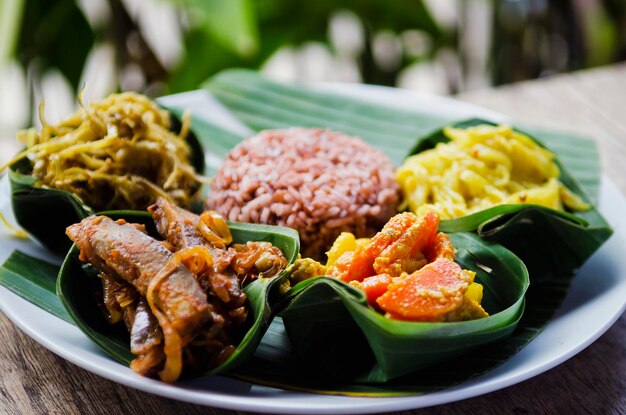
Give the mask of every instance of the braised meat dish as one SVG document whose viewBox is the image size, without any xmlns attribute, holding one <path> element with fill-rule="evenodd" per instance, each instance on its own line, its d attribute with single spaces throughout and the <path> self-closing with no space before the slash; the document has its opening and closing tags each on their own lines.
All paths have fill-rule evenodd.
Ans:
<svg viewBox="0 0 626 415">
<path fill-rule="evenodd" d="M 136 357 L 131 364 L 132 369 L 145 376 L 157 376 L 162 380 L 172 382 L 178 379 L 185 367 L 195 371 L 213 368 L 223 362 L 233 353 L 246 325 L 248 310 L 244 286 L 259 277 L 268 278 L 278 275 L 288 264 L 280 249 L 267 242 L 248 242 L 244 244 L 234 244 L 227 223 L 217 214 L 209 211 L 196 215 L 177 206 L 161 197 L 148 209 L 163 240 L 158 240 L 147 234 L 145 226 L 120 220 L 115 221 L 105 216 L 91 216 L 67 228 L 67 234 L 80 250 L 79 259 L 98 269 L 102 285 L 102 303 L 105 316 L 110 323 L 124 322 L 130 334 L 131 351 Z"/>
</svg>

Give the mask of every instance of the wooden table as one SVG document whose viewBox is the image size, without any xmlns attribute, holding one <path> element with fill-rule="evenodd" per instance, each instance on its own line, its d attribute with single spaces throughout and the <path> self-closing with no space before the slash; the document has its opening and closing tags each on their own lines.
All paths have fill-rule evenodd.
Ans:
<svg viewBox="0 0 626 415">
<path fill-rule="evenodd" d="M 122 386 L 85 371 L 51 353 L 25 335 L 0 312 L 0 413 L 13 414 L 84 413 L 111 414 L 229 414 L 234 412 L 188 404 L 158 397 Z M 583 72 L 465 94 L 458 98 L 510 115 L 517 121 L 540 126 L 571 130 L 595 138 L 599 145 L 604 170 L 617 184 L 622 192 L 626 193 L 626 64 L 613 67 Z M 403 412 L 407 414 L 572 414 L 576 413 L 607 414 L 626 414 L 626 314 L 613 327 L 590 347 L 563 364 L 533 379 L 497 392 L 464 401 L 417 411 Z"/>
</svg>

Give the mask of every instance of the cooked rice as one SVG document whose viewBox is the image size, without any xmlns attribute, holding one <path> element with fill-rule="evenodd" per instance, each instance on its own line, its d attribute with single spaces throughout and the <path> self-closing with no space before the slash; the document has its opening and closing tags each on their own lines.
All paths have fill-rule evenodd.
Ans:
<svg viewBox="0 0 626 415">
<path fill-rule="evenodd" d="M 212 191 L 206 202 L 207 208 L 215 210 L 232 221 L 259 223 L 292 227 L 299 231 L 302 247 L 302 255 L 320 259 L 340 233 L 346 231 L 354 233 L 358 237 L 369 237 L 376 233 L 396 211 L 399 189 L 395 180 L 393 164 L 383 153 L 367 145 L 359 138 L 332 131 L 319 129 L 292 128 L 283 130 L 268 130 L 243 141 L 230 152 L 212 182 Z"/>
</svg>

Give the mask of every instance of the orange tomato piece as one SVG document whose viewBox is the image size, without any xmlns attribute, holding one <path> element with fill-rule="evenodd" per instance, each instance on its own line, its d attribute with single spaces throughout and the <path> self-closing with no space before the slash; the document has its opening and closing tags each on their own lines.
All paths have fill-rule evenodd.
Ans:
<svg viewBox="0 0 626 415">
<path fill-rule="evenodd" d="M 377 274 L 382 274 L 387 273 L 393 276 L 398 276 L 403 272 L 412 272 L 424 265 L 422 250 L 433 244 L 436 237 L 440 219 L 438 214 L 433 211 L 427 211 L 426 213 L 418 217 L 416 221 L 402 233 L 400 237 L 388 244 L 375 260 L 373 267 Z"/>
<path fill-rule="evenodd" d="M 355 280 L 360 282 L 367 277 L 377 274 L 373 266 L 375 260 L 387 247 L 400 238 L 401 238 L 405 231 L 417 221 L 417 216 L 409 212 L 405 212 L 396 215 L 390 219 L 380 232 L 373 237 L 368 244 L 363 247 L 358 247 L 352 256 L 350 263 L 345 266 L 339 277 L 343 281 L 347 282 Z"/>
<path fill-rule="evenodd" d="M 353 281 L 349 284 L 362 290 L 366 295 L 368 303 L 372 306 L 376 306 L 376 300 L 381 296 L 387 291 L 388 287 L 392 282 L 392 277 L 387 274 L 380 274 L 365 278 L 362 282 Z"/>
<path fill-rule="evenodd" d="M 348 251 L 339 256 L 335 262 L 326 270 L 326 275 L 334 277 L 346 282 L 352 281 L 349 277 L 350 268 L 354 254 L 354 251 Z"/>
<path fill-rule="evenodd" d="M 441 321 L 445 320 L 446 315 L 461 306 L 465 292 L 470 283 L 472 278 L 463 271 L 459 265 L 447 259 L 440 258 L 404 278 L 399 278 L 389 285 L 387 292 L 378 298 L 376 302 L 382 310 L 386 312 L 386 317 L 414 321 Z"/>
<path fill-rule="evenodd" d="M 428 262 L 432 262 L 439 258 L 444 258 L 452 261 L 456 258 L 455 249 L 448 235 L 440 232 L 436 234 L 434 241 L 424 252 Z"/>
</svg>

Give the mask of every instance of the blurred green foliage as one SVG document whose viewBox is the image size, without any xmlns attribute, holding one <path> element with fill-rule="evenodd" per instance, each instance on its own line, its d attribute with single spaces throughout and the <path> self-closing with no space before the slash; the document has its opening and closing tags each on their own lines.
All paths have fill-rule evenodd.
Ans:
<svg viewBox="0 0 626 415">
<path fill-rule="evenodd" d="M 32 63 L 38 72 L 42 72 L 51 67 L 57 67 L 75 88 L 78 87 L 79 80 L 88 54 L 94 43 L 94 34 L 89 24 L 81 11 L 74 2 L 61 0 L 50 0 L 46 1 L 24 1 L 23 22 L 16 49 L 16 56 L 22 65 L 27 66 Z"/>
<path fill-rule="evenodd" d="M 497 85 L 567 71 L 602 65 L 626 59 L 626 1 L 622 0 L 535 1 L 518 1 L 507 0 L 494 2 L 493 24 L 494 32 L 492 48 L 490 53 L 492 82 Z"/>
<path fill-rule="evenodd" d="M 163 0 L 172 4 L 183 32 L 183 53 L 176 65 L 165 67 L 142 36 L 142 29 L 127 8 L 133 1 L 99 0 L 109 11 L 109 19 L 96 27 L 91 27 L 80 5 L 71 0 L 0 0 L 0 20 L 4 25 L 0 30 L 0 59 L 12 56 L 25 68 L 30 82 L 36 84 L 39 76 L 49 67 L 57 68 L 77 91 L 88 53 L 95 43 L 108 43 L 114 46 L 117 73 L 130 64 L 138 65 L 145 78 L 145 88 L 158 83 L 158 93 L 171 93 L 195 88 L 210 75 L 230 66 L 258 68 L 284 45 L 298 46 L 311 41 L 322 42 L 333 52 L 333 45 L 328 36 L 329 19 L 339 10 L 349 10 L 359 17 L 363 27 L 364 46 L 355 59 L 361 79 L 367 83 L 395 85 L 402 70 L 415 62 L 436 60 L 441 49 L 454 51 L 461 76 L 466 76 L 472 66 L 468 58 L 474 54 L 466 48 L 490 48 L 486 54 L 489 82 L 499 84 L 564 71 L 609 63 L 626 58 L 626 2 L 622 0 L 574 0 L 566 2 L 555 0 L 452 1 L 458 16 L 456 24 L 440 24 L 428 4 L 419 0 L 328 0 L 306 1 L 278 0 Z M 374 37 L 382 31 L 388 31 L 398 36 L 407 31 L 417 31 L 428 40 L 426 49 L 418 56 L 403 51 L 398 65 L 384 68 L 378 64 L 373 53 Z M 472 7 L 488 8 L 492 16 L 491 46 L 464 41 L 464 29 L 474 24 L 466 10 Z M 448 79 L 450 93 L 463 88 L 463 83 Z M 132 36 L 138 38 L 141 51 L 139 55 L 129 45 Z"/>
<path fill-rule="evenodd" d="M 192 26 L 185 36 L 186 54 L 182 62 L 170 75 L 169 84 L 172 91 L 193 89 L 206 78 L 222 69 L 235 66 L 257 68 L 283 45 L 298 45 L 308 41 L 328 42 L 327 32 L 329 17 L 338 10 L 346 9 L 355 12 L 365 24 L 367 37 L 380 30 L 386 29 L 398 32 L 413 29 L 419 29 L 429 34 L 437 46 L 453 43 L 450 34 L 441 30 L 422 1 L 398 0 L 391 2 L 375 0 L 345 0 L 341 1 L 325 0 L 310 1 L 260 0 L 253 2 L 249 0 L 226 1 L 222 0 L 173 0 L 177 3 L 191 11 Z M 366 82 L 392 84 L 397 73 L 387 75 L 373 64 L 370 51 L 366 50 L 361 58 L 360 66 Z"/>
</svg>

